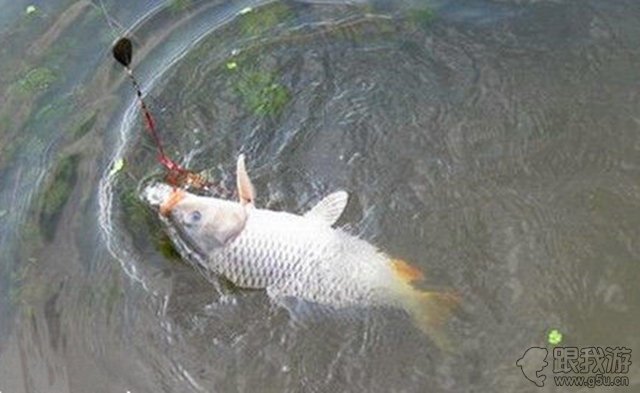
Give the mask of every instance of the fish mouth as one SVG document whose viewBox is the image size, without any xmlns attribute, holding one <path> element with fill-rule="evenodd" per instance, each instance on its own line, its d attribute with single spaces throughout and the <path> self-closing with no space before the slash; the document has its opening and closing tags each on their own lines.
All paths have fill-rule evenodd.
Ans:
<svg viewBox="0 0 640 393">
<path fill-rule="evenodd" d="M 178 188 L 172 187 L 163 183 L 156 183 L 146 187 L 142 193 L 142 198 L 151 206 L 158 209 L 159 213 L 166 218 L 170 215 L 171 211 L 179 202 L 183 200 L 186 195 L 186 192 Z"/>
<path fill-rule="evenodd" d="M 159 209 L 162 204 L 167 200 L 173 191 L 172 187 L 166 184 L 162 183 L 153 183 L 145 186 L 141 194 L 142 199 L 148 204 L 152 207 Z"/>
<path fill-rule="evenodd" d="M 170 215 L 171 211 L 180 201 L 184 199 L 185 195 L 186 195 L 184 191 L 176 188 L 171 193 L 165 201 L 161 204 L 159 208 L 160 214 L 166 217 Z"/>
</svg>

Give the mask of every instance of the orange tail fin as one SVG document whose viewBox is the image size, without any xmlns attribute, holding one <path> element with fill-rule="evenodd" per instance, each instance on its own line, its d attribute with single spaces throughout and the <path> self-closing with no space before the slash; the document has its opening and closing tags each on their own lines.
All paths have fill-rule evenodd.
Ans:
<svg viewBox="0 0 640 393">
<path fill-rule="evenodd" d="M 448 351 L 452 350 L 452 346 L 444 330 L 444 325 L 460 302 L 460 296 L 454 293 L 446 292 L 425 292 L 413 289 L 412 300 L 407 310 L 420 330 L 434 340 L 437 346 L 443 350 Z"/>
<path fill-rule="evenodd" d="M 451 346 L 444 331 L 444 326 L 446 322 L 460 302 L 460 296 L 454 293 L 448 292 L 440 292 L 422 291 L 413 287 L 413 283 L 424 279 L 424 275 L 421 270 L 400 259 L 391 259 L 391 266 L 395 275 L 402 284 L 401 292 L 403 296 L 406 311 L 410 314 L 417 327 L 434 341 L 438 347 L 444 350 L 451 350 Z"/>
</svg>

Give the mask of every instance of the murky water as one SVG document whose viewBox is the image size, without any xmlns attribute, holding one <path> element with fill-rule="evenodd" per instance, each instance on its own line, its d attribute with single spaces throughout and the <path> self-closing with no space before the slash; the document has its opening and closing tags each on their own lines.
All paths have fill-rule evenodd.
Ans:
<svg viewBox="0 0 640 393">
<path fill-rule="evenodd" d="M 0 1 L 0 247 L 0 392 L 398 392 L 539 391 L 514 364 L 530 346 L 550 347 L 545 334 L 553 327 L 563 332 L 566 346 L 622 346 L 640 351 L 640 247 L 640 24 L 640 3 L 633 1 L 418 1 L 410 2 L 108 1 Z M 223 282 L 210 283 L 177 257 L 157 220 L 138 200 L 140 184 L 161 174 L 151 142 L 144 132 L 129 82 L 110 56 L 110 43 L 127 28 L 137 45 L 134 67 L 171 155 L 220 183 L 230 183 L 236 155 L 245 152 L 261 205 L 301 213 L 330 191 L 345 188 L 353 195 L 340 225 L 428 272 L 427 287 L 453 288 L 463 296 L 463 305 L 447 327 L 456 351 L 443 354 L 400 313 L 361 310 L 354 319 L 315 319 L 300 326 L 259 291 L 240 291 Z M 636 391 L 640 385 L 640 369 L 635 361 L 628 374 L 631 385 L 618 391 Z M 112 172 L 113 163 L 123 158 L 124 169 Z M 543 391 L 565 391 L 548 383 Z"/>
</svg>

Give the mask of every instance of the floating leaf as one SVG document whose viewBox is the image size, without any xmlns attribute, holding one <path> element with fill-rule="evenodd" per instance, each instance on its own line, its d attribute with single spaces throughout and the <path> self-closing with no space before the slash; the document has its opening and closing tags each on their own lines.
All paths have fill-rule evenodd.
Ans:
<svg viewBox="0 0 640 393">
<path fill-rule="evenodd" d="M 560 343 L 561 342 L 563 337 L 562 333 L 558 330 L 557 329 L 553 329 L 549 331 L 547 339 L 548 339 L 548 343 L 552 345 L 556 345 Z"/>
<path fill-rule="evenodd" d="M 124 168 L 124 159 L 120 158 L 114 162 L 114 163 L 110 172 L 109 171 L 109 176 L 113 176 L 119 172 Z"/>
</svg>

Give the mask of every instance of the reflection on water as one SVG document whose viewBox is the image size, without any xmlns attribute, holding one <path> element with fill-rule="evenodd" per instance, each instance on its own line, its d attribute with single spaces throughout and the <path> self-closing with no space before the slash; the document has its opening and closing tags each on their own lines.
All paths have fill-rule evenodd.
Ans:
<svg viewBox="0 0 640 393">
<path fill-rule="evenodd" d="M 514 364 L 530 346 L 547 346 L 545 332 L 554 327 L 563 332 L 565 345 L 638 347 L 638 233 L 640 226 L 638 83 L 639 5 L 634 1 L 604 2 L 386 2 L 328 3 L 301 2 L 149 1 L 60 1 L 38 3 L 36 13 L 26 14 L 27 3 L 10 7 L 0 20 L 0 147 L 0 241 L 4 256 L 0 268 L 0 392 L 289 391 L 535 391 Z M 296 322 L 259 291 L 242 291 L 216 280 L 214 286 L 178 258 L 154 216 L 137 199 L 141 184 L 161 173 L 144 132 L 128 81 L 108 53 L 113 38 L 130 26 L 137 51 L 134 67 L 172 155 L 222 184 L 231 184 L 236 154 L 246 152 L 261 206 L 301 212 L 331 190 L 349 189 L 353 199 L 340 223 L 394 255 L 413 262 L 428 272 L 428 287 L 457 289 L 463 296 L 463 307 L 447 327 L 457 346 L 453 354 L 440 353 L 403 315 L 383 310 L 353 310 L 353 318 L 322 318 Z M 635 388 L 640 382 L 636 364 L 628 375 Z M 109 171 L 119 157 L 126 161 L 122 171 Z"/>
</svg>

